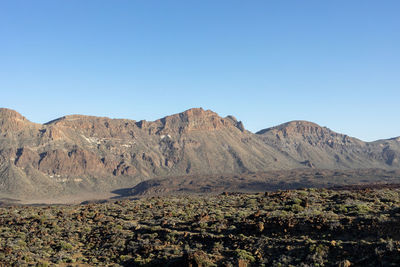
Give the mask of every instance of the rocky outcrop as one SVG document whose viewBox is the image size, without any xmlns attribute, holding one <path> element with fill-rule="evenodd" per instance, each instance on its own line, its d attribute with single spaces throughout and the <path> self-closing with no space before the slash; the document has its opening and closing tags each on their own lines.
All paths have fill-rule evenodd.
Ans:
<svg viewBox="0 0 400 267">
<path fill-rule="evenodd" d="M 7 133 L 11 131 L 15 132 L 16 131 L 23 131 L 30 124 L 31 124 L 27 119 L 17 112 L 16 111 L 4 108 L 0 108 L 0 132 L 3 133 Z"/>
<path fill-rule="evenodd" d="M 15 142 L 28 139 L 32 137 L 38 130 L 40 126 L 39 124 L 32 123 L 16 111 L 4 108 L 0 108 L 0 138 L 7 138 Z"/>
</svg>

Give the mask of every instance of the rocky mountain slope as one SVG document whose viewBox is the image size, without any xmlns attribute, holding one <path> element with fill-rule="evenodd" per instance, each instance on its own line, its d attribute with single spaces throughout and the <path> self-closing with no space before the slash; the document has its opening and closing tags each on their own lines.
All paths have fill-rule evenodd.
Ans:
<svg viewBox="0 0 400 267">
<path fill-rule="evenodd" d="M 399 168 L 400 138 L 395 138 L 388 140 L 381 140 L 374 142 L 364 142 L 358 139 L 342 134 L 337 133 L 325 127 L 322 127 L 314 123 L 305 121 L 293 121 L 278 126 L 262 130 L 257 133 L 266 144 L 272 146 L 289 157 L 301 163 L 305 166 L 313 168 L 337 169 L 376 168 L 392 169 Z"/>
<path fill-rule="evenodd" d="M 7 109 L 0 109 L 0 194 L 5 197 L 26 197 L 38 195 L 75 194 L 86 191 L 104 192 L 119 188 L 133 186 L 142 181 L 162 177 L 166 177 L 245 173 L 263 171 L 305 168 L 344 169 L 366 168 L 399 169 L 400 139 L 383 140 L 367 143 L 332 131 L 309 122 L 297 121 L 266 129 L 254 134 L 245 129 L 242 122 L 237 121 L 233 116 L 222 118 L 212 111 L 195 108 L 151 122 L 76 115 L 63 117 L 44 124 L 38 124 L 31 122 L 15 111 Z"/>
</svg>

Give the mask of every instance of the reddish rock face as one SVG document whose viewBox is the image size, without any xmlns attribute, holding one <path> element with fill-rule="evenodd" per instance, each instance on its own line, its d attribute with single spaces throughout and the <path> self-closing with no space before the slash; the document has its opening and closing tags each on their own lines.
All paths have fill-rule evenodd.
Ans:
<svg viewBox="0 0 400 267">
<path fill-rule="evenodd" d="M 215 113 L 209 110 L 205 111 L 200 108 L 198 109 L 191 109 L 177 115 L 169 116 L 164 118 L 165 123 L 164 127 L 167 129 L 176 130 L 177 126 L 185 132 L 196 131 L 211 131 L 233 126 L 226 120 L 220 117 Z"/>
<path fill-rule="evenodd" d="M 29 121 L 24 117 L 16 111 L 4 108 L 0 108 L 0 133 L 6 134 L 12 132 L 20 132 L 29 130 L 31 128 L 35 128 L 40 126 Z"/>
<path fill-rule="evenodd" d="M 56 150 L 42 153 L 39 163 L 39 170 L 40 170 L 49 174 L 72 175 L 82 175 L 88 172 L 94 173 L 98 173 L 102 171 L 103 167 L 102 163 L 95 154 L 82 150 L 77 149 L 70 151 L 60 150 Z"/>
<path fill-rule="evenodd" d="M 242 131 L 244 130 L 243 123 L 235 121 L 229 118 L 221 118 L 215 113 L 209 110 L 204 110 L 201 108 L 193 108 L 181 113 L 168 116 L 154 122 L 150 122 L 140 121 L 138 126 L 142 129 L 148 129 L 150 134 L 182 134 L 197 131 L 208 131 L 223 130 L 237 128 Z"/>
<path fill-rule="evenodd" d="M 37 168 L 40 160 L 40 156 L 34 151 L 28 148 L 21 148 L 16 151 L 16 157 L 14 162 L 16 166 L 21 167 L 27 167 L 25 166 L 31 165 Z"/>
<path fill-rule="evenodd" d="M 66 137 L 65 136 L 59 128 L 59 127 L 50 126 L 46 128 L 44 128 L 39 130 L 38 136 L 43 140 L 53 140 L 51 141 L 59 140 L 63 140 L 61 139 Z"/>
<path fill-rule="evenodd" d="M 101 159 L 95 154 L 91 152 L 79 149 L 74 149 L 70 151 L 58 150 L 47 152 L 40 155 L 40 159 L 38 163 L 38 169 L 41 171 L 50 175 L 76 176 L 89 175 L 94 176 L 98 175 L 103 176 L 108 176 L 131 175 L 135 174 L 135 168 L 132 166 L 124 162 L 118 162 L 108 159 L 103 158 Z"/>
</svg>

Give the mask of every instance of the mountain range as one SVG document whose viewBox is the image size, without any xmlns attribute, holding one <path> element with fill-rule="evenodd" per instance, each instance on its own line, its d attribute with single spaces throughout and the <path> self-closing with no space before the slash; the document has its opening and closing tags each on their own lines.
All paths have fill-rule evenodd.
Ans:
<svg viewBox="0 0 400 267">
<path fill-rule="evenodd" d="M 292 121 L 254 133 L 247 131 L 242 123 L 232 116 L 221 117 L 213 111 L 195 108 L 154 121 L 119 119 L 78 115 L 65 116 L 43 124 L 33 123 L 14 110 L 0 108 L 0 196 L 7 198 L 27 199 L 42 196 L 51 196 L 75 194 L 82 194 L 86 192 L 109 192 L 116 189 L 133 187 L 147 180 L 174 177 L 195 177 L 213 176 L 217 177 L 256 173 L 295 170 L 332 170 L 349 171 L 367 169 L 379 169 L 389 173 L 400 169 L 400 138 L 365 142 L 307 121 Z"/>
</svg>

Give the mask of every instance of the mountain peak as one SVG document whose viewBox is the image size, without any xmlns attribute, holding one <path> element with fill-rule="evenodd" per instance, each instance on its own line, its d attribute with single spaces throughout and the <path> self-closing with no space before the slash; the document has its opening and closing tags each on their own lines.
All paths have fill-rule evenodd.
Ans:
<svg viewBox="0 0 400 267">
<path fill-rule="evenodd" d="M 1 132 L 10 131 L 17 131 L 21 130 L 28 124 L 33 124 L 23 116 L 21 114 L 14 110 L 5 108 L 0 108 L 0 120 Z"/>
<path fill-rule="evenodd" d="M 273 131 L 289 133 L 302 133 L 300 134 L 309 133 L 313 133 L 317 131 L 328 130 L 328 129 L 317 124 L 309 121 L 299 120 L 296 120 L 288 122 L 279 125 L 261 130 L 256 133 L 257 134 L 264 134 L 268 132 Z"/>
<path fill-rule="evenodd" d="M 335 132 L 326 127 L 322 127 L 315 123 L 307 121 L 292 121 L 256 132 L 264 139 L 276 144 L 283 144 L 291 146 L 300 156 L 298 157 L 304 159 L 305 155 L 313 153 L 314 147 L 324 148 L 329 147 L 329 149 L 342 149 L 356 146 L 363 147 L 365 143 L 357 139 L 344 134 Z M 334 160 L 340 161 L 337 155 Z"/>
<path fill-rule="evenodd" d="M 26 118 L 21 115 L 21 114 L 14 110 L 6 108 L 0 108 L 0 119 L 4 119 L 17 118 L 22 120 L 26 120 Z"/>
<path fill-rule="evenodd" d="M 167 116 L 155 122 L 162 123 L 162 131 L 176 131 L 180 132 L 201 131 L 207 131 L 218 130 L 224 128 L 234 127 L 240 129 L 238 130 L 244 131 L 243 124 L 232 119 L 232 117 L 222 118 L 216 113 L 210 110 L 205 110 L 202 108 L 192 108 L 180 113 Z"/>
<path fill-rule="evenodd" d="M 191 117 L 201 117 L 205 116 L 209 114 L 217 114 L 209 110 L 205 110 L 201 107 L 197 108 L 191 108 L 180 113 L 178 113 L 179 115 Z"/>
<path fill-rule="evenodd" d="M 73 121 L 86 121 L 104 119 L 109 119 L 109 118 L 93 116 L 84 115 L 74 114 L 73 115 L 69 115 L 63 116 L 59 118 L 52 120 L 44 124 L 47 125 L 59 123 L 61 122 L 66 123 Z"/>
</svg>

